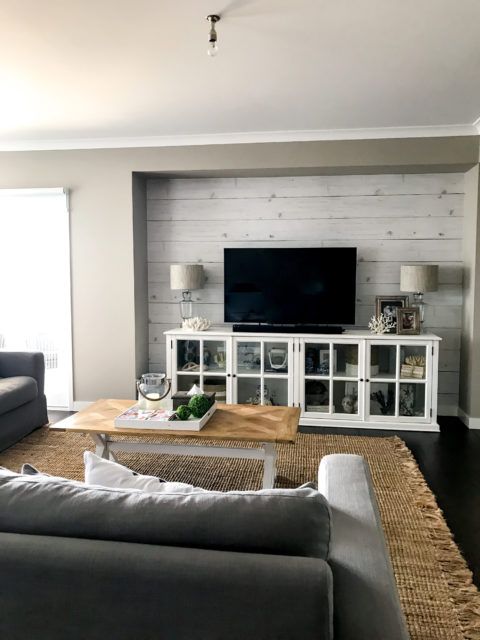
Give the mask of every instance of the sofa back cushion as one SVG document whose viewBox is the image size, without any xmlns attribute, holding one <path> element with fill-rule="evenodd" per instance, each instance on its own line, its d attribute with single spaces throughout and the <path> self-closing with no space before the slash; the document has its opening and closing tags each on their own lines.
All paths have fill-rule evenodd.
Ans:
<svg viewBox="0 0 480 640">
<path fill-rule="evenodd" d="M 0 531 L 5 532 L 109 540 L 235 551 L 310 557 L 327 559 L 330 539 L 330 514 L 326 500 L 317 490 L 310 488 L 220 492 L 208 491 L 188 494 L 174 493 L 148 493 L 138 490 L 100 487 L 48 476 L 25 476 L 0 469 Z"/>
</svg>

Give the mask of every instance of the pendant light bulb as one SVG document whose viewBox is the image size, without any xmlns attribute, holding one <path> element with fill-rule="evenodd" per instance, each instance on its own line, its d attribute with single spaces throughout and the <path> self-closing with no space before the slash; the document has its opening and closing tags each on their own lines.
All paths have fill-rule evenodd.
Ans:
<svg viewBox="0 0 480 640">
<path fill-rule="evenodd" d="M 214 57 L 218 54 L 217 35 L 215 25 L 220 19 L 220 15 L 212 14 L 207 16 L 207 20 L 209 21 L 210 25 L 209 39 L 208 44 L 207 53 L 210 57 Z"/>
<path fill-rule="evenodd" d="M 218 46 L 216 42 L 209 42 L 207 50 L 207 54 L 211 57 L 215 57 L 218 53 Z"/>
</svg>

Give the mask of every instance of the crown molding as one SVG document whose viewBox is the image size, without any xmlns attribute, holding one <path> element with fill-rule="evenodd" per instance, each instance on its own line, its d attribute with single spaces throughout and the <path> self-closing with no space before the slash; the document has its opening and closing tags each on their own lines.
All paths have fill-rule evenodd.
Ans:
<svg viewBox="0 0 480 640">
<path fill-rule="evenodd" d="M 33 151 L 131 148 L 214 145 L 265 143 L 355 140 L 397 139 L 406 138 L 441 137 L 471 136 L 480 134 L 480 118 L 472 125 L 455 125 L 349 129 L 259 131 L 243 132 L 169 135 L 157 136 L 131 137 L 82 138 L 8 141 L 0 139 L 0 151 Z"/>
</svg>

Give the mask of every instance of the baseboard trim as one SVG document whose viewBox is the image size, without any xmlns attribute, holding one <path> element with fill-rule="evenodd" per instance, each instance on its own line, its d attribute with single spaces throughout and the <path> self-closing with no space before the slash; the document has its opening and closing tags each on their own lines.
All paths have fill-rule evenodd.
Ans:
<svg viewBox="0 0 480 640">
<path fill-rule="evenodd" d="M 79 411 L 88 408 L 95 401 L 74 401 L 73 406 L 73 410 L 75 411 Z"/>
<path fill-rule="evenodd" d="M 480 429 L 480 418 L 470 416 L 460 408 L 458 410 L 458 416 L 466 426 L 470 429 Z"/>
</svg>

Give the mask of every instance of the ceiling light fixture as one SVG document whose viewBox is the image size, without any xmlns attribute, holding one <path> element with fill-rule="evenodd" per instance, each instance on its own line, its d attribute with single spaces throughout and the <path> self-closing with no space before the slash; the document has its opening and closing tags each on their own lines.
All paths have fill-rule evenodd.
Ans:
<svg viewBox="0 0 480 640">
<path fill-rule="evenodd" d="M 209 42 L 207 52 L 210 57 L 215 57 L 218 52 L 217 39 L 217 35 L 215 27 L 215 24 L 220 20 L 220 16 L 215 14 L 209 14 L 206 19 L 210 22 Z"/>
</svg>

